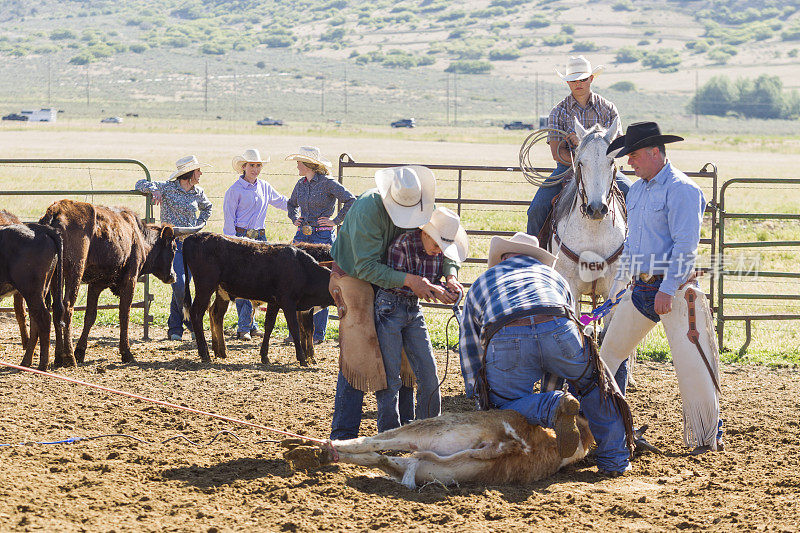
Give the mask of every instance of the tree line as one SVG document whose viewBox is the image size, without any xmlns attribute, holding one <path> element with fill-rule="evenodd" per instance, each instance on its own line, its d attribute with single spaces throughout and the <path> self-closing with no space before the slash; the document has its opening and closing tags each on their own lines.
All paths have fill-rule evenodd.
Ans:
<svg viewBox="0 0 800 533">
<path fill-rule="evenodd" d="M 788 119 L 800 116 L 800 97 L 796 91 L 784 91 L 782 80 L 778 77 L 764 74 L 755 79 L 739 78 L 734 81 L 723 75 L 713 77 L 699 89 L 689 104 L 689 111 L 705 115 L 716 115 L 720 116 L 735 115 L 750 118 L 775 119 Z"/>
</svg>

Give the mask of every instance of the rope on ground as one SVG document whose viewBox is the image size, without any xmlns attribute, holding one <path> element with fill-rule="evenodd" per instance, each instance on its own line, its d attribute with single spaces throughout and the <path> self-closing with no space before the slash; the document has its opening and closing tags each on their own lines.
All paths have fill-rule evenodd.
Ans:
<svg viewBox="0 0 800 533">
<path fill-rule="evenodd" d="M 181 434 L 175 435 L 157 443 L 151 442 L 132 435 L 119 433 L 111 434 L 107 434 L 85 437 L 72 437 L 57 441 L 27 441 L 16 444 L 0 444 L 0 447 L 8 447 L 32 445 L 68 444 L 104 438 L 119 437 L 128 438 L 144 444 L 158 444 L 162 445 L 174 440 L 180 439 L 194 446 L 203 447 L 209 446 L 217 440 L 222 435 L 229 435 L 241 442 L 245 442 L 231 431 L 223 430 L 215 434 L 213 438 L 207 443 L 196 442 Z M 267 439 L 256 441 L 255 444 L 270 443 L 277 443 L 281 441 Z"/>
<path fill-rule="evenodd" d="M 43 371 L 13 364 L 4 361 L 0 361 L 0 365 L 18 370 L 46 376 L 112 393 L 172 408 L 223 420 L 232 423 L 243 425 L 270 432 L 325 445 L 327 446 L 329 441 L 292 433 L 275 428 L 261 425 L 253 423 L 243 420 L 225 416 L 210 412 L 195 409 L 172 403 L 154 399 L 131 393 L 98 385 L 80 380 Z"/>
</svg>

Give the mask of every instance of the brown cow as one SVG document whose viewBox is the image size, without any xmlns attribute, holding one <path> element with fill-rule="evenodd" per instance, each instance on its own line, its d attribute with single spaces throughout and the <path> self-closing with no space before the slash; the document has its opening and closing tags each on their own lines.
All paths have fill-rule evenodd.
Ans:
<svg viewBox="0 0 800 533">
<path fill-rule="evenodd" d="M 27 347 L 28 341 L 28 334 L 26 324 L 26 318 L 22 295 L 17 292 L 13 292 L 13 302 L 16 320 L 17 320 L 23 347 Z M 11 213 L 5 210 L 0 210 L 0 226 L 12 224 L 17 224 L 21 223 L 20 219 Z"/>
<path fill-rule="evenodd" d="M 438 417 L 420 420 L 373 436 L 331 442 L 320 447 L 298 446 L 302 442 L 295 439 L 288 439 L 282 444 L 289 449 L 283 456 L 299 467 L 309 467 L 335 460 L 334 449 L 339 461 L 381 469 L 410 489 L 420 483 L 435 482 L 446 484 L 477 482 L 489 485 L 512 484 L 526 484 L 552 475 L 564 466 L 579 461 L 585 457 L 594 441 L 586 419 L 581 416 L 576 417 L 580 437 L 575 454 L 563 459 L 558 452 L 554 430 L 531 424 L 521 414 L 512 410 L 492 410 L 460 413 L 446 413 Z M 383 455 L 377 452 L 392 451 L 411 452 L 409 456 Z"/>
<path fill-rule="evenodd" d="M 107 287 L 119 297 L 120 349 L 123 362 L 133 362 L 134 358 L 130 350 L 128 331 L 130 309 L 137 280 L 141 275 L 152 274 L 165 283 L 174 283 L 175 276 L 172 266 L 176 249 L 175 236 L 188 231 L 184 228 L 173 228 L 168 225 L 147 224 L 140 220 L 136 213 L 126 208 L 100 206 L 68 200 L 60 200 L 49 207 L 40 222 L 61 230 L 64 241 L 64 327 L 56 327 L 55 365 L 73 366 L 84 361 L 89 332 L 96 319 L 99 294 Z M 71 338 L 71 319 L 81 282 L 89 284 L 83 330 L 73 353 Z"/>
<path fill-rule="evenodd" d="M 25 351 L 21 365 L 31 366 L 37 338 L 40 344 L 40 370 L 46 370 L 49 362 L 50 326 L 50 314 L 45 303 L 45 296 L 52 288 L 53 300 L 53 318 L 57 326 L 61 322 L 63 311 L 61 297 L 63 276 L 62 239 L 59 233 L 50 227 L 39 224 L 11 224 L 0 226 L 0 299 L 14 291 L 15 295 L 23 297 L 28 306 L 31 320 L 31 337 L 24 345 Z"/>
</svg>

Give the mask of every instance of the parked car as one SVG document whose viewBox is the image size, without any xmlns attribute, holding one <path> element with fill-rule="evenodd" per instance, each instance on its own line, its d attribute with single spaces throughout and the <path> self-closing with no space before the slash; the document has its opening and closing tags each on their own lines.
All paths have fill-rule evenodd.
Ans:
<svg viewBox="0 0 800 533">
<path fill-rule="evenodd" d="M 113 117 L 107 117 L 102 119 L 100 123 L 111 123 L 118 124 L 123 122 L 123 118 L 115 116 Z"/>
<path fill-rule="evenodd" d="M 407 119 L 402 119 L 395 121 L 390 124 L 392 128 L 414 128 L 416 125 L 414 118 L 405 118 Z"/>
<path fill-rule="evenodd" d="M 530 123 L 524 123 L 520 121 L 513 121 L 509 123 L 506 123 L 503 127 L 503 129 L 508 130 L 520 130 L 525 129 L 532 130 L 534 129 L 534 125 Z"/>
<path fill-rule="evenodd" d="M 2 117 L 2 120 L 23 121 L 28 121 L 29 117 L 25 115 L 23 115 L 16 113 L 11 113 Z"/>
<path fill-rule="evenodd" d="M 268 126 L 281 126 L 285 124 L 281 119 L 275 119 L 270 117 L 266 117 L 258 121 L 257 120 L 257 125 Z"/>
</svg>

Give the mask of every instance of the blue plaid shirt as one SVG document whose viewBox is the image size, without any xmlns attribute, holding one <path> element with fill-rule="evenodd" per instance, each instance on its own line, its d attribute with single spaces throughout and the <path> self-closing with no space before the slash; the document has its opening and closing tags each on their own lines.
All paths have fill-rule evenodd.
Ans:
<svg viewBox="0 0 800 533">
<path fill-rule="evenodd" d="M 566 306 L 574 308 L 574 302 L 567 281 L 552 268 L 529 256 L 517 255 L 507 259 L 490 268 L 477 278 L 467 294 L 463 310 L 460 343 L 460 353 L 462 373 L 467 397 L 473 398 L 480 368 L 483 350 L 481 340 L 486 327 L 510 315 L 527 309 L 542 308 L 562 309 Z"/>
</svg>

